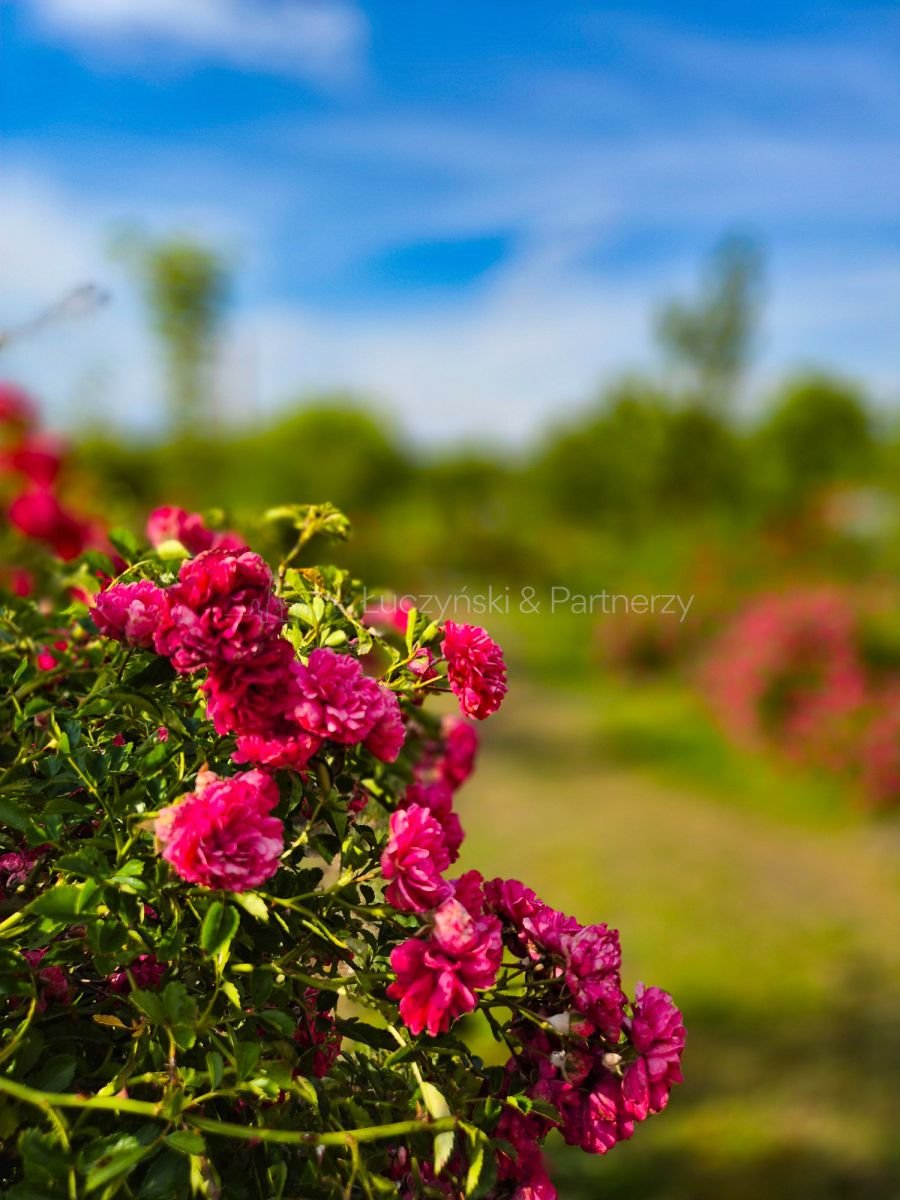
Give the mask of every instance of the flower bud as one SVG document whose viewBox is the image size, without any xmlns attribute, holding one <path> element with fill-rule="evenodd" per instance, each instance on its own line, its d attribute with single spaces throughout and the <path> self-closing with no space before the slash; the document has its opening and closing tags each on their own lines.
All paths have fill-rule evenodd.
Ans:
<svg viewBox="0 0 900 1200">
<path fill-rule="evenodd" d="M 571 1014 L 567 1011 L 555 1015 L 548 1018 L 548 1023 L 559 1036 L 564 1037 L 569 1035 L 571 1028 Z"/>
</svg>

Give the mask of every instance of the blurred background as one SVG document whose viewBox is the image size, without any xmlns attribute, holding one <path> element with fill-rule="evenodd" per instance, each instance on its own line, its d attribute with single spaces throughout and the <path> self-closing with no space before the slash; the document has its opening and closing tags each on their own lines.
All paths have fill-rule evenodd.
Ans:
<svg viewBox="0 0 900 1200">
<path fill-rule="evenodd" d="M 900 816 L 900 21 L 895 7 L 872 4 L 535 3 L 402 5 L 331 0 L 0 0 L 0 375 L 38 397 L 44 433 L 6 424 L 0 478 L 13 553 L 5 582 L 21 588 L 29 533 L 67 555 L 113 523 L 138 529 L 154 504 L 218 510 L 247 531 L 267 505 L 330 499 L 351 514 L 356 538 L 338 553 L 369 582 L 486 626 L 508 651 L 511 696 L 483 733 L 482 767 L 461 798 L 468 866 L 525 879 L 552 905 L 621 929 L 626 978 L 671 989 L 689 1024 L 686 1079 L 665 1114 L 603 1160 L 559 1148 L 555 1170 L 562 1200 L 770 1200 L 900 1198 Z M 0 387 L 4 422 L 22 396 Z"/>
</svg>

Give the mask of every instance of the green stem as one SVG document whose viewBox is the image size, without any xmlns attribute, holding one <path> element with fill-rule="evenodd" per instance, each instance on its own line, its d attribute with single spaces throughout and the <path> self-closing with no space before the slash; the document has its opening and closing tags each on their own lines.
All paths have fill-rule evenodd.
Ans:
<svg viewBox="0 0 900 1200">
<path fill-rule="evenodd" d="M 49 1115 L 52 1109 L 61 1108 L 71 1108 L 130 1113 L 151 1117 L 160 1117 L 162 1103 L 148 1102 L 116 1097 L 89 1096 L 67 1093 L 54 1093 L 41 1091 L 15 1081 L 0 1077 L 0 1092 L 35 1106 Z"/>
<path fill-rule="evenodd" d="M 288 1145 L 311 1146 L 351 1146 L 358 1143 L 397 1138 L 420 1133 L 439 1133 L 454 1130 L 458 1127 L 458 1119 L 451 1116 L 432 1121 L 415 1119 L 345 1131 L 331 1132 L 280 1130 L 264 1127 L 248 1126 L 197 1117 L 185 1112 L 182 1117 L 185 1123 L 210 1134 L 246 1140 L 257 1140 Z"/>
</svg>

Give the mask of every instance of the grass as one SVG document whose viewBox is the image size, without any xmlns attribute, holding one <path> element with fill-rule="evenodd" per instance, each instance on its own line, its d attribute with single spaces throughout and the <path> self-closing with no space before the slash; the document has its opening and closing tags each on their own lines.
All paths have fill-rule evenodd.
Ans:
<svg viewBox="0 0 900 1200">
<path fill-rule="evenodd" d="M 603 1161 L 561 1148 L 555 1170 L 562 1200 L 620 1197 L 632 1200 L 741 1200 L 760 1197 L 884 1200 L 900 1197 L 900 1165 L 895 1114 L 900 1043 L 900 822 L 864 818 L 834 784 L 736 752 L 719 737 L 689 691 L 672 684 L 631 688 L 581 676 L 569 688 L 517 684 L 500 713 L 485 728 L 481 767 L 460 796 L 460 812 L 468 834 L 462 867 L 526 880 L 545 900 L 586 920 L 606 920 L 622 931 L 626 985 L 658 983 L 672 992 L 685 1011 L 689 1032 L 685 1085 L 674 1094 L 669 1110 Z"/>
</svg>

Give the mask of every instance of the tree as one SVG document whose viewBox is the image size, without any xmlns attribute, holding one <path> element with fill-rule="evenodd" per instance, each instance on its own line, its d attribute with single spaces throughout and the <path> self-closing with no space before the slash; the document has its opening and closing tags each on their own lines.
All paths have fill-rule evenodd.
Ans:
<svg viewBox="0 0 900 1200">
<path fill-rule="evenodd" d="M 657 333 L 663 348 L 673 363 L 686 377 L 687 389 L 701 404 L 723 406 L 732 399 L 750 356 L 759 306 L 762 277 L 762 256 L 754 242 L 746 237 L 731 236 L 724 239 L 713 251 L 699 296 L 693 303 L 675 299 L 665 304 L 658 316 Z"/>
<path fill-rule="evenodd" d="M 169 379 L 169 397 L 172 427 L 185 432 L 214 417 L 209 386 L 209 368 L 214 358 L 221 322 L 229 292 L 228 274 L 222 259 L 214 250 L 183 238 L 153 243 L 139 242 L 135 257 L 155 331 L 161 341 Z"/>
</svg>

